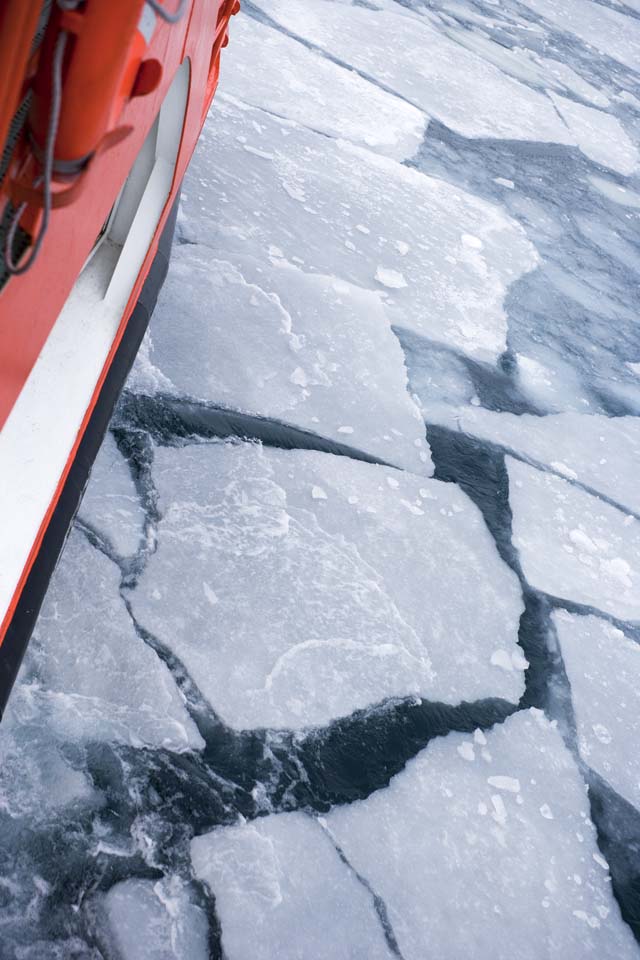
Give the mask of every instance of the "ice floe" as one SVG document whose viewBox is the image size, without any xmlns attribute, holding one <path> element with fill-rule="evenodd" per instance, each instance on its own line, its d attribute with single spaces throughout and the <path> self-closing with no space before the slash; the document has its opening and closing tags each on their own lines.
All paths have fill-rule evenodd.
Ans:
<svg viewBox="0 0 640 960">
<path fill-rule="evenodd" d="M 227 94 L 328 135 L 347 139 L 401 160 L 413 157 L 422 142 L 427 122 L 424 113 L 406 101 L 372 84 L 355 73 L 278 31 L 242 13 L 233 23 L 233 41 L 225 55 L 224 70 L 224 90 Z"/>
<path fill-rule="evenodd" d="M 579 751 L 584 762 L 609 783 L 612 788 L 640 810 L 640 753 L 637 748 L 640 738 L 640 645 L 625 636 L 623 632 L 602 619 L 592 616 L 577 616 L 558 610 L 553 616 L 570 685 L 577 726 Z"/>
<path fill-rule="evenodd" d="M 339 857 L 332 842 L 311 816 L 297 812 L 277 817 L 273 816 L 219 830 L 192 840 L 191 855 L 195 873 L 214 892 L 222 929 L 222 945 L 228 960 L 388 960 L 398 955 L 388 947 L 371 894 Z"/>
<path fill-rule="evenodd" d="M 604 495 L 630 511 L 640 515 L 640 418 L 630 416 L 613 418 L 600 415 L 586 415 L 571 412 L 543 417 L 491 411 L 478 406 L 456 406 L 430 402 L 423 408 L 427 422 L 457 430 L 512 450 L 526 458 L 548 467 L 554 472 L 581 483 Z"/>
<path fill-rule="evenodd" d="M 222 942 L 229 960 L 280 957 L 387 957 L 390 943 L 395 956 L 416 960 L 432 955 L 447 960 L 472 957 L 482 960 L 538 960 L 544 956 L 636 958 L 637 946 L 612 896 L 606 861 L 599 854 L 585 786 L 556 728 L 538 711 L 524 711 L 485 735 L 480 731 L 473 737 L 455 733 L 432 741 L 389 785 L 363 800 L 335 808 L 318 822 L 300 813 L 276 815 L 214 831 L 191 842 L 193 868 L 215 894 L 222 925 Z"/>
<path fill-rule="evenodd" d="M 176 751 L 200 747 L 203 742 L 186 710 L 181 696 L 167 668 L 154 651 L 137 636 L 119 592 L 120 573 L 115 565 L 87 542 L 83 534 L 72 532 L 51 584 L 32 642 L 25 681 L 33 685 L 33 696 L 39 700 L 47 724 L 61 739 L 112 740 L 139 745 L 157 746 Z"/>
<path fill-rule="evenodd" d="M 153 465 L 162 514 L 158 546 L 131 598 L 137 619 L 176 652 L 222 719 L 234 728 L 318 726 L 391 697 L 417 696 L 449 703 L 494 696 L 517 702 L 523 688 L 524 657 L 516 641 L 522 600 L 517 579 L 501 561 L 478 510 L 457 487 L 379 466 L 325 454 L 216 443 L 180 449 L 157 449 Z"/>
<path fill-rule="evenodd" d="M 574 486 L 558 476 L 538 470 L 507 456 L 510 502 L 513 515 L 513 541 L 519 552 L 525 576 L 531 585 L 552 595 L 597 608 L 624 620 L 640 620 L 640 521 Z"/>
<path fill-rule="evenodd" d="M 258 7 L 288 30 L 323 49 L 387 89 L 393 90 L 462 136 L 571 143 L 572 137 L 546 96 L 525 86 L 479 55 L 456 42 L 426 16 L 419 16 L 396 3 L 386 2 L 375 7 L 322 0 L 258 0 Z"/>
<path fill-rule="evenodd" d="M 630 175 L 637 168 L 640 155 L 637 148 L 627 135 L 619 121 L 611 115 L 552 93 L 553 101 L 574 136 L 581 151 L 593 161 L 625 175 Z"/>
<path fill-rule="evenodd" d="M 145 353 L 135 368 L 129 386 L 146 393 L 161 392 L 200 399 L 248 413 L 278 419 L 349 445 L 381 459 L 423 474 L 433 472 L 420 411 L 407 392 L 407 379 L 402 351 L 388 321 L 382 296 L 334 277 L 306 273 L 297 266 L 276 260 L 265 269 L 253 259 L 234 257 L 234 263 L 218 259 L 208 247 L 193 244 L 176 248 L 167 280 L 159 300 Z M 197 355 L 183 348 L 185 343 L 198 344 Z M 352 428 L 346 437 L 345 425 Z"/>
<path fill-rule="evenodd" d="M 494 205 L 445 182 L 351 144 L 333 141 L 257 110 L 221 99 L 210 115 L 193 162 L 191 180 L 185 190 L 180 231 L 184 240 L 213 246 L 223 259 L 233 259 L 232 254 L 289 261 L 307 271 L 338 278 L 384 294 L 389 321 L 493 363 L 506 347 L 507 320 L 503 304 L 507 289 L 519 276 L 537 266 L 538 256 L 519 225 Z M 203 217 L 202 209 L 215 209 L 215 216 Z M 233 204 L 220 201 L 228 189 Z M 391 288 L 375 278 L 392 278 Z"/>
<path fill-rule="evenodd" d="M 159 882 L 135 879 L 125 880 L 112 887 L 101 902 L 105 939 L 116 952 L 117 960 L 191 960 L 205 960 L 209 959 L 208 926 L 206 914 L 190 900 L 187 889 L 176 876 Z"/>
<path fill-rule="evenodd" d="M 144 532 L 144 513 L 127 462 L 118 449 L 112 434 L 108 432 L 91 471 L 91 476 L 78 513 L 79 519 L 106 538 L 116 554 L 123 558 L 132 556 L 138 551 Z"/>
</svg>

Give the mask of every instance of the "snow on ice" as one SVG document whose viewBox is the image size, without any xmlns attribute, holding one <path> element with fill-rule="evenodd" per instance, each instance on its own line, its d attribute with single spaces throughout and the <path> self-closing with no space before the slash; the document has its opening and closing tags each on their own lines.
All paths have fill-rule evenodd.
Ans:
<svg viewBox="0 0 640 960">
<path fill-rule="evenodd" d="M 298 812 L 281 816 L 273 816 L 221 830 L 195 839 L 190 846 L 194 872 L 214 893 L 223 928 L 222 943 L 228 960 L 372 960 L 391 960 L 396 954 L 390 950 L 374 907 L 372 895 L 340 858 L 330 839 L 311 816 Z"/>
<path fill-rule="evenodd" d="M 189 244 L 175 250 L 169 274 L 154 316 L 153 329 L 130 385 L 144 393 L 161 392 L 200 399 L 248 413 L 278 419 L 345 443 L 344 426 L 350 424 L 349 445 L 381 459 L 423 474 L 432 472 L 422 417 L 409 394 L 402 350 L 390 327 L 381 296 L 334 277 L 305 273 L 298 266 L 276 260 L 266 271 L 253 259 L 234 257 L 234 263 L 217 258 L 206 246 Z M 198 346 L 198 363 L 183 347 L 185 340 Z"/>
<path fill-rule="evenodd" d="M 263 958 L 386 957 L 392 955 L 415 960 L 431 955 L 447 960 L 540 960 L 542 956 L 636 958 L 637 946 L 612 896 L 606 863 L 599 854 L 583 781 L 556 728 L 537 710 L 517 714 L 485 735 L 470 738 L 456 733 L 432 741 L 389 785 L 361 801 L 335 808 L 318 822 L 300 813 L 276 815 L 214 831 L 191 842 L 193 868 L 214 892 L 222 923 L 222 943 L 229 960 Z M 392 954 L 381 939 L 383 929 L 395 947 Z"/>
<path fill-rule="evenodd" d="M 500 559 L 478 510 L 457 487 L 378 466 L 324 454 L 217 443 L 180 449 L 157 449 L 153 466 L 162 512 L 156 549 L 131 599 L 137 620 L 176 652 L 222 719 L 234 728 L 316 726 L 392 697 L 418 696 L 449 703 L 494 696 L 517 702 L 522 691 L 524 661 L 516 640 L 522 602 L 518 581 Z M 498 649 L 505 653 L 497 664 L 491 658 Z"/>
<path fill-rule="evenodd" d="M 640 754 L 636 747 L 640 740 L 640 645 L 625 636 L 623 632 L 596 616 L 576 616 L 559 610 L 553 617 L 570 686 L 577 724 L 579 749 L 583 760 L 631 804 L 640 810 Z"/>
<path fill-rule="evenodd" d="M 492 204 L 451 185 L 346 142 L 333 141 L 305 129 L 221 97 L 209 117 L 193 162 L 193 182 L 185 191 L 180 231 L 184 240 L 208 245 L 220 252 L 221 259 L 231 259 L 231 253 L 263 260 L 268 256 L 297 264 L 302 270 L 340 279 L 384 294 L 388 321 L 454 347 L 472 356 L 494 362 L 506 347 L 507 320 L 503 303 L 509 285 L 539 262 L 536 252 L 517 223 Z M 376 275 L 395 278 L 391 288 L 376 284 Z M 234 204 L 219 201 L 227 190 Z M 205 209 L 216 211 L 210 218 L 202 216 Z"/>
<path fill-rule="evenodd" d="M 280 32 L 242 13 L 233 23 L 233 41 L 225 55 L 224 93 L 275 114 L 298 122 L 316 131 L 330 136 L 344 138 L 400 160 L 411 158 L 420 146 L 428 121 L 423 112 L 404 100 L 372 84 L 357 74 Z"/>
<path fill-rule="evenodd" d="M 557 476 L 545 473 L 507 456 L 510 502 L 513 514 L 513 542 L 519 551 L 525 577 L 532 586 L 552 595 L 597 608 L 624 620 L 640 620 L 640 521 L 579 489 Z"/>
<path fill-rule="evenodd" d="M 23 681 L 33 686 L 33 694 L 41 703 L 47 725 L 62 739 L 113 740 L 140 745 L 144 744 L 179 751 L 202 746 L 202 741 L 184 706 L 181 696 L 167 668 L 153 651 L 137 636 L 124 604 L 118 593 L 120 574 L 116 566 L 87 542 L 82 534 L 73 531 L 52 582 L 32 641 L 27 671 L 23 672 Z"/>
</svg>

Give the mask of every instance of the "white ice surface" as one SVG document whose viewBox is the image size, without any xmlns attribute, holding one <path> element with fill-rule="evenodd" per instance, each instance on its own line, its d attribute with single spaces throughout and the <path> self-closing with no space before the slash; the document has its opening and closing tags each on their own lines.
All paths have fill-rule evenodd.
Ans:
<svg viewBox="0 0 640 960">
<path fill-rule="evenodd" d="M 611 499 L 631 511 L 640 515 L 640 418 L 630 416 L 613 418 L 599 415 L 583 415 L 571 412 L 543 417 L 496 412 L 475 406 L 453 406 L 431 402 L 425 405 L 424 413 L 427 422 L 458 430 L 509 449 L 570 479 L 576 480 Z"/>
<path fill-rule="evenodd" d="M 572 143 L 572 137 L 546 96 L 520 83 L 476 53 L 463 47 L 425 16 L 420 16 L 393 2 L 376 4 L 380 9 L 325 0 L 258 0 L 258 7 L 288 30 L 321 48 L 403 97 L 463 136 L 565 143 Z"/>
<path fill-rule="evenodd" d="M 217 830 L 192 840 L 191 853 L 195 873 L 213 892 L 222 929 L 222 945 L 228 960 L 347 960 L 392 960 L 394 955 L 386 944 L 381 924 L 374 908 L 372 895 L 345 866 L 327 835 L 309 815 L 296 812 Z"/>
<path fill-rule="evenodd" d="M 507 320 L 502 302 L 510 285 L 539 262 L 537 254 L 516 222 L 495 206 L 451 185 L 346 142 L 333 141 L 259 111 L 219 98 L 208 120 L 192 164 L 192 180 L 185 190 L 180 231 L 186 239 L 214 247 L 224 259 L 234 254 L 294 262 L 305 271 L 334 276 L 384 294 L 389 321 L 493 363 L 506 347 Z M 392 289 L 375 279 L 389 274 L 401 275 L 405 285 Z"/>
<path fill-rule="evenodd" d="M 509 499 L 513 514 L 513 541 L 519 552 L 525 576 L 531 585 L 550 594 L 603 610 L 621 619 L 640 620 L 640 521 L 570 484 L 558 476 L 542 472 L 507 456 L 509 479 Z"/>
<path fill-rule="evenodd" d="M 637 18 L 613 10 L 594 0 L 523 0 L 526 6 L 538 13 L 554 26 L 576 36 L 589 46 L 636 71 L 640 70 L 640 23 Z"/>
<path fill-rule="evenodd" d="M 555 94 L 551 93 L 553 101 L 574 136 L 581 151 L 593 161 L 628 176 L 637 168 L 640 155 L 637 148 L 627 135 L 619 121 L 614 117 L 597 109 L 576 102 Z"/>
<path fill-rule="evenodd" d="M 372 893 L 380 897 L 403 960 L 424 960 L 425 955 L 447 960 L 537 960 L 560 957 L 628 960 L 637 956 L 637 946 L 612 896 L 606 863 L 599 853 L 584 784 L 556 729 L 537 710 L 517 714 L 487 734 L 452 734 L 434 740 L 385 787 L 363 800 L 336 808 L 318 822 L 301 813 L 275 815 L 221 829 L 191 841 L 194 871 L 214 892 L 221 920 L 223 945 L 230 960 L 269 960 L 273 958 L 375 958 L 388 956 L 372 906 Z M 340 858 L 330 840 L 336 842 L 349 863 Z"/>
<path fill-rule="evenodd" d="M 127 463 L 117 447 L 113 435 L 108 432 L 93 466 L 89 483 L 85 491 L 78 514 L 79 518 L 105 537 L 120 557 L 130 557 L 138 551 L 143 534 L 144 513 Z"/>
<path fill-rule="evenodd" d="M 201 747 L 203 742 L 187 712 L 169 671 L 156 654 L 136 634 L 119 592 L 120 572 L 113 563 L 88 543 L 82 534 L 72 531 L 52 581 L 31 643 L 27 678 L 34 686 L 33 694 L 40 701 L 47 724 L 63 740 L 114 740 L 137 745 L 156 746 L 175 751 Z"/>
<path fill-rule="evenodd" d="M 640 751 L 636 748 L 640 740 L 640 645 L 625 636 L 621 631 L 602 619 L 592 616 L 574 616 L 562 610 L 553 614 L 562 656 L 570 684 L 577 725 L 579 750 L 583 760 L 631 804 L 640 810 Z"/>
<path fill-rule="evenodd" d="M 430 955 L 445 960 L 540 960 L 544 958 L 637 958 L 637 945 L 630 930 L 622 921 L 608 881 L 606 865 L 599 854 L 584 783 L 557 730 L 536 710 L 517 714 L 487 734 L 473 738 L 456 733 L 434 740 L 386 788 L 350 805 L 336 808 L 326 817 L 327 826 L 354 869 L 364 877 L 384 903 L 404 960 L 421 960 Z"/>
<path fill-rule="evenodd" d="M 301 728 L 324 724 L 389 697 L 418 696 L 450 703 L 494 696 L 517 702 L 522 691 L 524 659 L 516 641 L 522 602 L 518 581 L 502 561 L 477 509 L 456 486 L 328 454 L 221 443 L 155 451 L 154 470 L 162 514 L 158 547 L 131 598 L 138 621 L 174 649 L 222 719 L 234 728 L 273 727 Z"/>
<path fill-rule="evenodd" d="M 102 902 L 109 939 L 116 950 L 118 960 L 201 960 L 209 958 L 207 918 L 202 909 L 191 902 L 186 889 L 176 876 L 156 882 L 136 879 L 126 880 L 117 884 L 109 890 Z"/>
<path fill-rule="evenodd" d="M 175 249 L 170 270 L 156 309 L 146 350 L 136 365 L 128 387 L 148 393 L 162 392 L 197 398 L 245 412 L 282 420 L 361 450 L 386 461 L 426 475 L 432 472 L 423 419 L 407 391 L 407 379 L 402 350 L 390 327 L 381 295 L 333 277 L 306 273 L 294 265 L 276 261 L 265 268 L 250 258 L 234 257 L 234 263 L 218 259 L 208 247 L 189 245 Z M 184 349 L 184 343 L 199 344 L 196 354 Z"/>
<path fill-rule="evenodd" d="M 347 139 L 400 160 L 411 158 L 422 142 L 427 122 L 426 114 L 404 100 L 380 88 L 284 34 L 241 13 L 233 22 L 232 39 L 224 59 L 224 92 L 282 117 L 287 117 L 324 134 Z"/>
<path fill-rule="evenodd" d="M 594 176 L 590 176 L 589 180 L 594 187 L 608 199 L 619 205 L 635 209 L 640 210 L 640 194 L 639 194 L 628 188 L 601 177 Z"/>
</svg>

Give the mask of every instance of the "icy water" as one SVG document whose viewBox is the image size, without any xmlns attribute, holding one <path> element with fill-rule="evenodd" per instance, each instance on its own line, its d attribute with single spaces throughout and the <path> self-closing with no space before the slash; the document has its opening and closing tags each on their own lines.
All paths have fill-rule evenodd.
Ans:
<svg viewBox="0 0 640 960">
<path fill-rule="evenodd" d="M 610 0 L 445 0 L 420 3 L 385 0 L 258 0 L 235 20 L 220 91 L 184 186 L 171 271 L 141 353 L 127 384 L 54 579 L 0 734 L 0 960 L 389 960 L 527 960 L 640 958 L 640 337 L 638 330 L 640 191 L 640 4 Z"/>
</svg>

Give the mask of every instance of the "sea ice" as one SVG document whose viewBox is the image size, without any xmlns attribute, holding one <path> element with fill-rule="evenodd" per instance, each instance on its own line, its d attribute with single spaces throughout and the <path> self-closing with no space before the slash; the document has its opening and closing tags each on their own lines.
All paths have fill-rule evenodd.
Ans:
<svg viewBox="0 0 640 960">
<path fill-rule="evenodd" d="M 456 187 L 346 142 L 337 142 L 254 109 L 221 98 L 208 118 L 185 188 L 180 229 L 183 239 L 214 247 L 221 259 L 233 259 L 233 255 L 294 262 L 305 271 L 345 280 L 360 287 L 374 289 L 381 270 L 401 274 L 406 285 L 395 289 L 377 288 L 384 297 L 390 322 L 454 347 L 477 358 L 494 362 L 506 347 L 507 320 L 502 303 L 508 288 L 520 275 L 536 266 L 539 258 L 520 227 L 499 208 Z M 215 217 L 204 212 L 215 208 Z"/>
<path fill-rule="evenodd" d="M 106 937 L 117 953 L 118 960 L 206 960 L 210 955 L 208 941 L 208 925 L 206 916 L 202 909 L 190 901 L 188 892 L 177 876 L 156 882 L 136 879 L 125 880 L 112 887 L 101 902 Z"/>
<path fill-rule="evenodd" d="M 538 960 L 542 957 L 636 958 L 638 949 L 613 897 L 606 863 L 599 854 L 584 783 L 556 728 L 538 710 L 519 713 L 478 739 L 455 733 L 433 740 L 389 785 L 363 800 L 335 808 L 319 821 L 301 813 L 287 813 L 219 829 L 191 842 L 194 871 L 214 892 L 222 926 L 222 942 L 229 960 L 263 958 L 388 957 L 373 906 L 373 896 L 396 956 L 416 960 L 432 955 L 445 960 Z"/>
<path fill-rule="evenodd" d="M 636 71 L 640 65 L 638 50 L 640 46 L 640 23 L 636 17 L 629 16 L 591 0 L 523 0 L 526 5 L 559 29 L 573 34 L 593 48 Z"/>
<path fill-rule="evenodd" d="M 175 651 L 222 719 L 234 728 L 318 726 L 391 697 L 418 696 L 449 703 L 495 696 L 516 702 L 523 691 L 523 659 L 516 641 L 522 600 L 517 579 L 501 561 L 478 510 L 456 486 L 328 454 L 265 449 L 255 444 L 216 443 L 179 449 L 157 449 L 153 464 L 162 510 L 158 545 L 131 599 L 138 621 Z M 508 652 L 507 665 L 491 662 L 497 648 Z"/>
<path fill-rule="evenodd" d="M 157 746 L 176 751 L 201 747 L 203 742 L 187 712 L 168 669 L 155 653 L 137 635 L 119 593 L 120 572 L 113 563 L 88 543 L 82 533 L 72 532 L 50 586 L 32 641 L 25 680 L 34 685 L 34 694 L 39 700 L 48 725 L 58 736 L 72 740 L 115 740 L 138 745 Z"/>
<path fill-rule="evenodd" d="M 621 631 L 602 619 L 592 616 L 577 616 L 558 610 L 553 617 L 571 690 L 578 731 L 578 744 L 582 759 L 632 805 L 640 810 L 640 754 L 636 746 L 640 741 L 640 645 L 626 637 Z"/>
<path fill-rule="evenodd" d="M 152 394 L 161 383 L 163 392 L 187 396 L 261 416 L 275 418 L 350 445 L 376 457 L 420 473 L 432 473 L 423 419 L 407 391 L 407 377 L 401 347 L 391 330 L 380 295 L 336 278 L 304 272 L 294 265 L 276 259 L 265 269 L 249 258 L 234 257 L 234 263 L 218 259 L 207 247 L 193 244 L 175 249 L 168 277 L 156 308 L 147 350 L 139 368 L 134 370 L 134 388 Z M 353 427 L 347 439 L 344 434 L 345 421 Z M 197 355 L 184 346 L 198 343 Z"/>
<path fill-rule="evenodd" d="M 456 732 L 432 741 L 386 788 L 350 805 L 334 808 L 326 819 L 327 827 L 348 860 L 383 901 L 403 960 L 423 960 L 428 954 L 446 960 L 472 957 L 476 960 L 539 960 L 543 957 L 637 958 L 637 946 L 629 928 L 623 923 L 604 867 L 593 859 L 598 850 L 584 783 L 556 728 L 539 712 L 531 710 L 515 715 L 486 735 L 487 744 L 470 763 L 456 748 L 469 740 Z"/>
<path fill-rule="evenodd" d="M 621 619 L 640 620 L 640 521 L 579 489 L 557 476 L 540 471 L 507 456 L 509 478 L 509 497 L 513 515 L 513 541 L 519 552 L 525 576 L 531 585 L 552 595 L 601 609 Z"/>
<path fill-rule="evenodd" d="M 258 0 L 257 5 L 286 29 L 319 47 L 388 89 L 392 90 L 463 136 L 563 143 L 572 143 L 571 135 L 545 95 L 529 88 L 448 36 L 425 16 L 420 16 L 395 3 L 377 3 L 375 7 L 322 0 Z"/>
<path fill-rule="evenodd" d="M 78 513 L 79 519 L 104 536 L 120 557 L 130 557 L 138 551 L 144 532 L 144 513 L 127 463 L 118 449 L 112 434 L 108 432 L 92 468 L 90 479 Z"/>
<path fill-rule="evenodd" d="M 425 416 L 428 422 L 463 432 L 509 449 L 548 467 L 569 479 L 574 479 L 611 499 L 631 511 L 640 515 L 640 418 L 628 416 L 615 418 L 597 415 L 566 413 L 541 417 L 497 412 L 471 405 L 458 407 L 430 402 L 425 405 Z"/>
<path fill-rule="evenodd" d="M 397 956 L 389 949 L 369 891 L 344 864 L 330 839 L 311 816 L 296 812 L 216 830 L 191 841 L 191 855 L 195 873 L 213 892 L 222 929 L 222 946 L 228 960 L 387 960 Z"/>
<path fill-rule="evenodd" d="M 224 60 L 224 93 L 330 136 L 345 138 L 400 160 L 408 159 L 416 153 L 425 133 L 427 118 L 423 112 L 404 100 L 386 91 L 290 37 L 242 13 L 233 23 L 233 36 Z"/>
<path fill-rule="evenodd" d="M 593 161 L 624 175 L 630 175 L 637 167 L 640 156 L 637 148 L 627 135 L 620 123 L 616 118 L 595 108 L 584 105 L 555 94 L 551 93 L 553 101 L 574 136 L 581 151 Z"/>
</svg>

